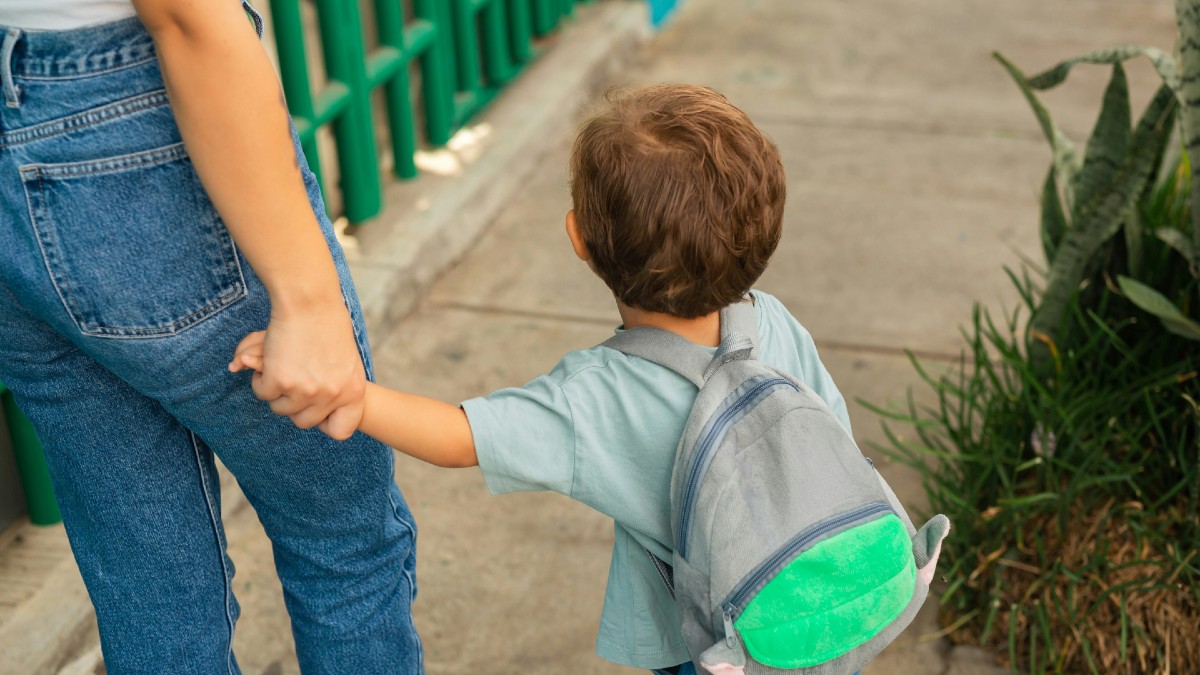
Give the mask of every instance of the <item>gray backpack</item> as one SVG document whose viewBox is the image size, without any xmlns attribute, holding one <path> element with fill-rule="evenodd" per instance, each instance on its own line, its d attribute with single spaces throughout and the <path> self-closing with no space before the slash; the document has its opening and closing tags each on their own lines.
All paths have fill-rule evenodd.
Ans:
<svg viewBox="0 0 1200 675">
<path fill-rule="evenodd" d="M 650 327 L 621 332 L 602 345 L 667 367 L 700 387 L 676 454 L 671 486 L 673 559 L 669 564 L 650 554 L 676 601 L 688 650 L 696 665 L 718 675 L 820 674 L 853 673 L 872 659 L 910 623 L 927 596 L 942 541 L 951 524 L 939 514 L 917 531 L 892 491 L 825 404 L 809 387 L 755 359 L 757 332 L 755 307 L 745 301 L 721 311 L 721 343 L 715 355 L 675 334 Z"/>
</svg>

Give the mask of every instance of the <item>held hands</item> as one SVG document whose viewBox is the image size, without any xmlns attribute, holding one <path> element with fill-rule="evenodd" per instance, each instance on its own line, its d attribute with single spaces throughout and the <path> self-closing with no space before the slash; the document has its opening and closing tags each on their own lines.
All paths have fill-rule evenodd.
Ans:
<svg viewBox="0 0 1200 675">
<path fill-rule="evenodd" d="M 403 453 L 432 464 L 444 467 L 467 467 L 478 465 L 478 458 L 468 417 L 461 407 L 432 399 L 389 389 L 363 380 L 358 398 L 353 402 L 336 408 L 321 422 L 322 409 L 316 406 L 302 407 L 297 398 L 285 393 L 276 395 L 281 389 L 270 389 L 267 380 L 272 361 L 274 320 L 268 330 L 249 334 L 238 345 L 229 367 L 230 371 L 253 370 L 253 386 L 258 398 L 269 401 L 273 411 L 290 417 L 301 429 L 317 425 L 326 434 L 341 441 L 351 435 L 356 429 Z M 357 370 L 361 378 L 361 363 L 356 357 L 355 362 L 360 364 Z M 288 337 L 283 332 L 274 337 Z"/>
<path fill-rule="evenodd" d="M 268 402 L 273 412 L 290 418 L 298 428 L 307 429 L 315 426 L 335 440 L 345 440 L 354 433 L 362 419 L 365 373 L 350 327 L 309 320 L 301 322 L 273 316 L 267 330 L 250 333 L 240 342 L 228 367 L 230 371 L 253 370 L 252 387 L 258 399 Z"/>
</svg>

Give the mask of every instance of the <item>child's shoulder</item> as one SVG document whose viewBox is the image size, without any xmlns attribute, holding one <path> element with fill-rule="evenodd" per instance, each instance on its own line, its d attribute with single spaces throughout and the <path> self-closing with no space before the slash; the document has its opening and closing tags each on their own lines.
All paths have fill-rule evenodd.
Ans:
<svg viewBox="0 0 1200 675">
<path fill-rule="evenodd" d="M 759 319 L 768 323 L 782 322 L 789 323 L 799 323 L 783 302 L 773 295 L 764 291 L 753 289 L 750 293 L 758 310 Z"/>
<path fill-rule="evenodd" d="M 632 358 L 616 350 L 598 345 L 592 347 L 573 351 L 564 355 L 547 375 L 563 387 L 587 386 L 594 383 L 620 383 L 631 378 L 642 379 L 645 373 L 657 374 L 658 368 L 646 362 Z"/>
<path fill-rule="evenodd" d="M 614 361 L 621 360 L 622 354 L 613 350 L 596 345 L 592 347 L 569 352 L 562 357 L 548 375 L 560 384 L 564 384 L 583 377 L 595 376 L 611 368 Z"/>
<path fill-rule="evenodd" d="M 546 377 L 551 380 L 570 398 L 580 397 L 591 399 L 616 397 L 635 399 L 644 392 L 648 395 L 677 389 L 694 393 L 693 386 L 689 381 L 672 371 L 640 358 L 628 355 L 608 347 L 599 345 L 570 352 L 563 356 Z"/>
<path fill-rule="evenodd" d="M 562 357 L 547 376 L 563 389 L 596 387 L 615 388 L 654 385 L 663 380 L 673 380 L 680 377 L 669 371 L 638 358 L 630 357 L 613 349 L 599 345 L 569 352 Z M 753 289 L 752 294 L 757 310 L 760 338 L 769 353 L 778 350 L 795 353 L 798 343 L 801 351 L 812 338 L 777 297 L 765 292 Z"/>
<path fill-rule="evenodd" d="M 761 340 L 768 342 L 782 338 L 804 342 L 811 340 L 811 334 L 778 298 L 768 293 L 756 289 L 751 291 L 757 311 L 758 327 Z"/>
</svg>

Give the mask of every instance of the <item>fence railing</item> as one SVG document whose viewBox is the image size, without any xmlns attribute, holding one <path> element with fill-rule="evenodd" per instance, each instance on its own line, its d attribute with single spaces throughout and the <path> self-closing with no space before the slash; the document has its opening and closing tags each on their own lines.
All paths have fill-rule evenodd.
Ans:
<svg viewBox="0 0 1200 675">
<path fill-rule="evenodd" d="M 352 0 L 312 0 L 324 71 L 322 82 L 310 70 L 306 37 L 313 27 L 305 24 L 304 0 L 271 0 L 269 5 L 284 91 L 306 155 L 325 190 L 329 188 L 322 174 L 317 132 L 330 126 L 334 138 L 343 214 L 354 224 L 378 215 L 382 202 L 382 180 L 371 96 L 375 90 L 383 88 L 388 139 L 394 159 L 393 173 L 402 180 L 417 176 L 414 156 L 422 140 L 429 146 L 441 146 L 536 56 L 535 40 L 554 31 L 581 0 L 371 0 L 374 29 L 368 34 L 359 2 Z M 414 87 L 413 70 L 420 72 Z M 418 115 L 423 133 L 418 135 Z"/>
</svg>

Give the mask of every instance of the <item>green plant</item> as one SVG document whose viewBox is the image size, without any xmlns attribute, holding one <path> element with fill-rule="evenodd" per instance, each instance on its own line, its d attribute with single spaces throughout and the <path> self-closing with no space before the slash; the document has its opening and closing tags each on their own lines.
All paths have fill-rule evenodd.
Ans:
<svg viewBox="0 0 1200 675">
<path fill-rule="evenodd" d="M 1095 51 L 1063 62 L 1031 79 L 998 52 L 994 55 L 1013 78 L 1029 102 L 1052 149 L 1053 159 L 1043 187 L 1042 240 L 1049 267 L 1045 288 L 1030 323 L 1031 353 L 1037 363 L 1045 363 L 1053 346 L 1064 338 L 1060 334 L 1067 306 L 1100 258 L 1096 252 L 1123 228 L 1136 227 L 1138 201 L 1154 185 L 1173 131 L 1179 105 L 1175 92 L 1181 87 L 1174 61 L 1163 51 L 1145 47 L 1127 47 Z M 1111 64 L 1112 72 L 1099 115 L 1082 160 L 1073 143 L 1061 132 L 1034 92 L 1052 88 L 1064 82 L 1072 68 L 1079 63 Z M 1164 81 L 1133 128 L 1131 124 L 1130 96 L 1123 62 L 1142 55 L 1149 58 Z"/>
<path fill-rule="evenodd" d="M 965 335 L 969 347 L 950 374 L 937 375 L 913 357 L 918 373 L 937 395 L 934 406 L 918 406 L 911 395 L 904 413 L 874 408 L 884 419 L 890 446 L 875 448 L 922 473 L 932 512 L 945 512 L 956 526 L 938 571 L 947 584 L 941 596 L 942 619 L 954 641 L 996 648 L 1017 672 L 1186 672 L 1200 661 L 1200 644 L 1194 627 L 1200 623 L 1200 411 L 1200 355 L 1187 350 L 1188 340 L 1153 328 L 1166 340 L 1142 340 L 1149 323 L 1132 317 L 1140 312 L 1121 296 L 1107 292 L 1090 312 L 1073 303 L 1064 323 L 1083 338 L 1066 353 L 1054 354 L 1058 374 L 1048 382 L 1030 361 L 1021 327 L 1036 305 L 1031 280 L 1012 276 L 1024 299 L 1023 306 L 1000 323 L 978 305 Z M 911 438 L 896 432 L 896 423 L 912 428 Z"/>
<path fill-rule="evenodd" d="M 1200 350 L 1189 331 L 1197 304 L 1188 301 L 1200 291 L 1194 256 L 1194 177 L 1186 152 L 1171 152 L 1180 81 L 1167 54 L 1142 47 L 1089 53 L 1031 78 L 997 55 L 1028 98 L 1055 156 L 1043 187 L 1042 240 L 1048 263 L 1044 281 L 1010 272 L 1022 304 L 1000 322 L 977 305 L 961 361 L 948 374 L 934 374 L 914 358 L 919 375 L 937 397 L 934 406 L 918 406 L 912 394 L 903 412 L 873 408 L 884 417 L 889 446 L 876 448 L 922 473 L 932 512 L 947 513 L 957 527 L 944 552 L 943 621 L 953 640 L 998 648 L 1014 669 L 1027 672 L 1160 673 L 1192 671 L 1200 657 L 1200 435 Z M 1058 85 L 1079 62 L 1111 64 L 1112 72 L 1100 114 L 1082 158 L 1039 102 L 1034 91 Z M 1151 58 L 1165 82 L 1134 126 L 1122 61 L 1141 55 Z M 896 431 L 896 423 L 913 429 L 909 438 Z"/>
<path fill-rule="evenodd" d="M 1183 74 L 1178 91 L 1184 103 L 1183 115 L 1184 143 L 1191 157 L 1200 157 L 1200 0 L 1176 0 L 1176 19 L 1180 37 L 1180 58 Z M 1184 246 L 1178 247 L 1190 260 L 1193 277 L 1200 273 L 1200 167 L 1192 166 L 1190 171 L 1192 212 L 1191 217 L 1192 232 L 1190 252 L 1183 252 Z M 1196 297 L 1200 300 L 1200 287 Z M 1178 237 L 1181 244 L 1184 238 Z"/>
</svg>

